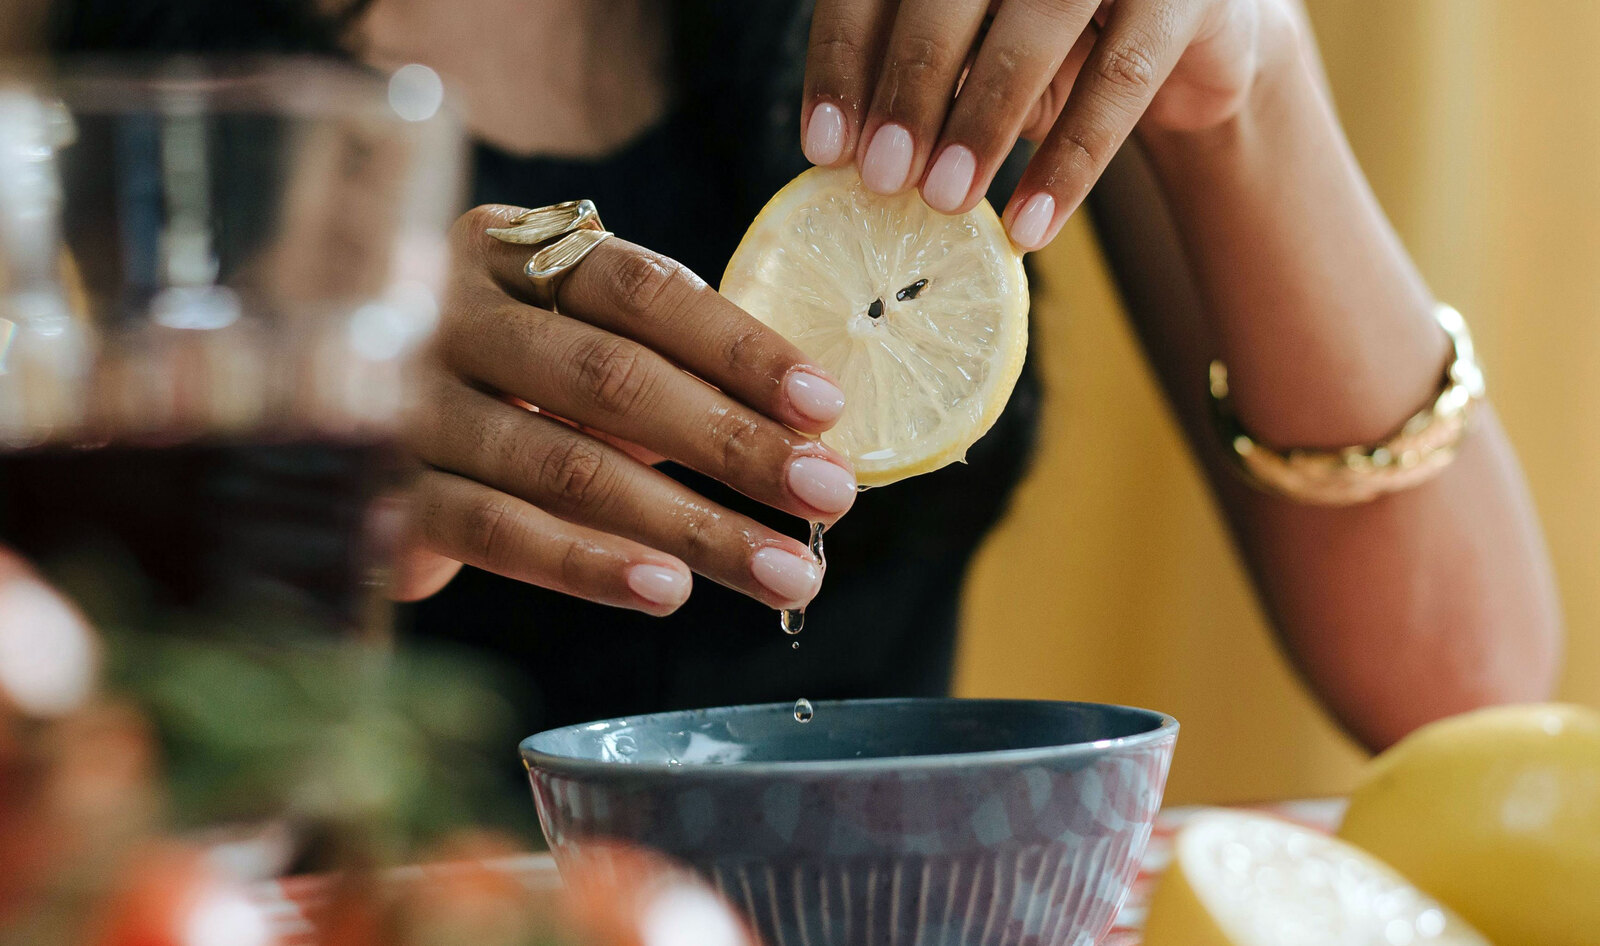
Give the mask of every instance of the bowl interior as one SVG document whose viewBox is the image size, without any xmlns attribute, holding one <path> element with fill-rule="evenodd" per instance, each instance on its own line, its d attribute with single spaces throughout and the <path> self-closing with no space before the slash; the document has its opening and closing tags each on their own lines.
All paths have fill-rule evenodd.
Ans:
<svg viewBox="0 0 1600 946">
<path fill-rule="evenodd" d="M 809 723 L 796 720 L 793 704 L 771 704 L 666 713 L 610 720 L 553 730 L 528 738 L 523 744 L 524 754 L 533 765 L 590 762 L 682 766 L 698 765 L 861 761 L 1052 749 L 1068 746 L 1103 748 L 1109 742 L 1156 736 L 1177 724 L 1163 714 L 1147 710 L 1101 704 L 1012 700 L 897 699 L 819 702 Z"/>
</svg>

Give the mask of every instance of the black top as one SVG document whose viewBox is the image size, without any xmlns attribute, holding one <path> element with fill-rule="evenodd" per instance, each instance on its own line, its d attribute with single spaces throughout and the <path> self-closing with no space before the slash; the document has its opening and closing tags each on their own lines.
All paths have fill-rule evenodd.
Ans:
<svg viewBox="0 0 1600 946">
<path fill-rule="evenodd" d="M 864 494 L 827 537 L 828 569 L 821 594 L 809 608 L 804 632 L 792 639 L 782 634 L 775 611 L 702 578 L 684 608 L 666 619 L 606 608 L 467 568 L 438 595 L 407 610 L 412 633 L 469 644 L 518 669 L 528 680 L 520 692 L 520 731 L 646 711 L 782 700 L 943 694 L 950 682 L 960 591 L 973 553 L 1000 516 L 1028 461 L 1037 422 L 1040 389 L 1030 363 L 997 426 L 971 450 L 967 463 Z M 536 206 L 582 197 L 596 201 L 609 230 L 677 259 L 715 284 L 744 230 L 768 198 L 807 166 L 799 149 L 800 80 L 809 11 L 790 4 L 752 4 L 737 17 L 709 17 L 678 43 L 680 106 L 662 125 L 613 156 L 597 161 L 524 160 L 484 146 L 477 150 L 474 201 Z M 806 523 L 759 505 L 693 472 L 669 465 L 666 471 L 707 496 L 803 540 Z M 1016 178 L 1014 161 L 994 193 L 1003 200 Z"/>
</svg>

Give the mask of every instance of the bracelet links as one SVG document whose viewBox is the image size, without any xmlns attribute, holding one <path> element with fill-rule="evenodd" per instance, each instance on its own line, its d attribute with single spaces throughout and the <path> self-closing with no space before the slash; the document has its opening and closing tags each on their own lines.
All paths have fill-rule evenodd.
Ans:
<svg viewBox="0 0 1600 946">
<path fill-rule="evenodd" d="M 1485 383 L 1464 318 L 1453 307 L 1439 303 L 1433 316 L 1452 341 L 1453 352 L 1437 394 L 1392 436 L 1377 443 L 1334 449 L 1280 449 L 1264 444 L 1242 426 L 1231 406 L 1227 369 L 1221 360 L 1210 362 L 1209 385 L 1214 424 L 1227 454 L 1247 481 L 1258 488 L 1301 503 L 1328 506 L 1347 506 L 1369 502 L 1383 495 L 1413 488 L 1438 475 L 1453 461 L 1485 396 Z"/>
</svg>

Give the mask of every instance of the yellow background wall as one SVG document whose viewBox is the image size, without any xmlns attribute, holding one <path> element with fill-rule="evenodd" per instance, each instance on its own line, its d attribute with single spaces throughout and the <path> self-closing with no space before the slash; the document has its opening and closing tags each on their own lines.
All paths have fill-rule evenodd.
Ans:
<svg viewBox="0 0 1600 946">
<path fill-rule="evenodd" d="M 1310 701 L 1277 652 L 1191 462 L 1137 353 L 1087 226 L 1079 219 L 1043 257 L 1038 350 L 1048 393 L 1043 450 L 1008 519 L 985 548 L 968 589 L 958 688 L 964 695 L 1009 695 L 1118 701 L 1164 709 L 1185 726 L 1168 796 L 1173 801 L 1230 801 L 1339 792 L 1348 787 L 1363 757 Z M 1600 3 L 1578 0 L 1308 0 L 1340 111 L 1374 189 L 1439 296 L 1461 307 L 1473 324 L 1495 401 L 1527 470 L 1557 565 L 1567 614 L 1569 649 L 1563 697 L 1600 705 L 1600 349 Z"/>
</svg>

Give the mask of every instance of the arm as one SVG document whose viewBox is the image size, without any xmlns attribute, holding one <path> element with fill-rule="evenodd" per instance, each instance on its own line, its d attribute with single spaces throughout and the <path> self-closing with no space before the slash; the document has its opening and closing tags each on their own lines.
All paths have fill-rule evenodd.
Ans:
<svg viewBox="0 0 1600 946">
<path fill-rule="evenodd" d="M 1035 251 L 1050 242 L 1120 151 L 1121 160 L 1094 194 L 1094 211 L 1138 330 L 1218 495 L 1289 653 L 1335 716 L 1368 746 L 1384 746 L 1425 721 L 1487 702 L 1539 697 L 1549 692 L 1559 654 L 1559 621 L 1547 557 L 1510 447 L 1488 410 L 1452 467 L 1430 484 L 1354 509 L 1309 508 L 1254 493 L 1226 472 L 1210 431 L 1205 390 L 1207 360 L 1220 354 L 1229 364 L 1235 410 L 1267 444 L 1337 447 L 1385 438 L 1434 393 L 1448 344 L 1430 318 L 1431 298 L 1385 221 L 1349 152 L 1320 83 L 1314 50 L 1290 0 L 951 0 L 897 4 L 879 0 L 817 0 L 807 67 L 802 145 L 814 164 L 857 164 L 866 187 L 888 195 L 915 186 L 933 209 L 959 213 L 977 205 L 1018 136 L 1040 142 L 1002 217 L 1016 246 Z"/>
<path fill-rule="evenodd" d="M 1333 116 L 1304 24 L 1285 18 L 1263 20 L 1262 65 L 1243 105 L 1229 121 L 1197 132 L 1143 126 L 1089 199 L 1136 330 L 1209 477 L 1286 650 L 1319 696 L 1346 728 L 1371 748 L 1385 746 L 1425 721 L 1487 703 L 1542 698 L 1552 689 L 1560 652 L 1560 622 L 1550 565 L 1515 457 L 1492 411 L 1484 411 L 1453 466 L 1427 485 L 1361 506 L 1337 509 L 1303 506 L 1256 492 L 1233 477 L 1210 426 L 1204 379 L 1209 358 L 1225 358 L 1240 420 L 1267 443 L 1332 447 L 1381 439 L 1424 403 L 1436 386 L 1449 344 L 1430 318 L 1432 299 L 1371 195 Z"/>
</svg>

